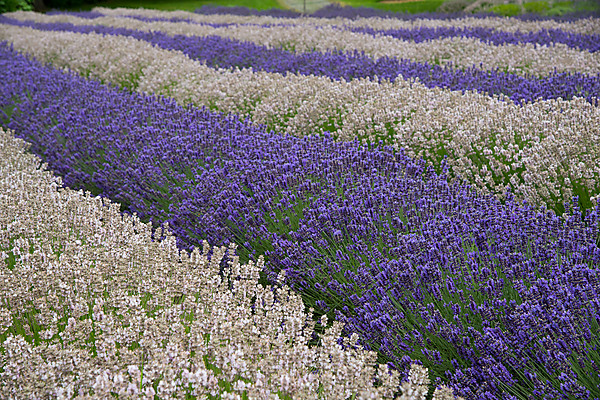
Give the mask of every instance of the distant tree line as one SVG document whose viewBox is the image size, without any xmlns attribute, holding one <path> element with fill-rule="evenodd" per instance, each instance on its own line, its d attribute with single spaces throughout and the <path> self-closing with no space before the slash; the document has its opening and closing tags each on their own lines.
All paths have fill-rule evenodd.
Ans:
<svg viewBox="0 0 600 400">
<path fill-rule="evenodd" d="M 0 13 L 22 10 L 27 11 L 38 11 L 42 12 L 51 9 L 61 9 L 72 8 L 84 5 L 85 4 L 95 3 L 99 0 L 0 0 Z"/>
</svg>

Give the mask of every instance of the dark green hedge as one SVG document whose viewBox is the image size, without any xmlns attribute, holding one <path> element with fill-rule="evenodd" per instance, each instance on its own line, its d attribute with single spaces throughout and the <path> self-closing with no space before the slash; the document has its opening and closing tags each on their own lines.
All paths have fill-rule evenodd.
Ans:
<svg viewBox="0 0 600 400">
<path fill-rule="evenodd" d="M 20 10 L 33 10 L 33 0 L 0 0 L 0 13 L 2 13 Z"/>
</svg>

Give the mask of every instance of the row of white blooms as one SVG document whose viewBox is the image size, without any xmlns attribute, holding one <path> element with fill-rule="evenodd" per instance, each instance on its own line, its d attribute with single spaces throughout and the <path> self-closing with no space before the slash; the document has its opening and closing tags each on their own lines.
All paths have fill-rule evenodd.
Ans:
<svg viewBox="0 0 600 400">
<path fill-rule="evenodd" d="M 0 40 L 8 40 L 18 49 L 61 68 L 69 68 L 82 74 L 109 82 L 131 86 L 144 93 L 171 96 L 181 104 L 194 104 L 249 117 L 256 123 L 263 123 L 281 133 L 302 136 L 323 132 L 323 127 L 333 124 L 336 136 L 343 141 L 359 137 L 375 140 L 378 135 L 392 130 L 394 147 L 407 149 L 409 155 L 435 161 L 441 148 L 447 152 L 452 170 L 485 192 L 503 195 L 506 187 L 493 179 L 523 169 L 509 179 L 514 194 L 537 205 L 547 202 L 552 195 L 571 202 L 573 182 L 584 184 L 591 193 L 600 192 L 600 120 L 600 109 L 582 99 L 541 101 L 522 106 L 478 93 L 425 88 L 422 84 L 402 80 L 381 84 L 365 79 L 337 82 L 324 77 L 289 75 L 243 70 L 216 70 L 197 62 L 178 52 L 159 49 L 147 43 L 126 37 L 58 32 L 46 32 L 0 24 Z M 487 160 L 483 165 L 478 164 L 475 155 Z"/>
<path fill-rule="evenodd" d="M 553 46 L 541 46 L 529 43 L 519 44 L 489 45 L 477 39 L 456 37 L 438 39 L 417 43 L 388 36 L 374 36 L 328 26 L 317 27 L 305 24 L 285 26 L 235 25 L 221 27 L 183 22 L 146 22 L 131 18 L 122 18 L 115 16 L 90 19 L 67 15 L 57 15 L 49 16 L 37 13 L 21 11 L 7 15 L 16 19 L 40 22 L 66 22 L 78 25 L 100 25 L 144 31 L 159 31 L 170 35 L 205 36 L 213 35 L 243 41 L 249 41 L 272 48 L 293 49 L 298 52 L 338 50 L 351 51 L 362 51 L 376 59 L 383 57 L 394 57 L 421 62 L 445 64 L 449 63 L 458 67 L 469 67 L 476 66 L 491 70 L 498 68 L 513 73 L 547 75 L 554 71 L 593 74 L 600 74 L 600 52 L 593 53 L 571 48 L 564 44 L 557 43 Z"/>
<path fill-rule="evenodd" d="M 552 20 L 536 21 L 523 21 L 515 18 L 497 17 L 476 18 L 467 16 L 443 20 L 437 19 L 422 18 L 411 20 L 375 17 L 350 19 L 346 18 L 314 18 L 310 17 L 294 18 L 279 18 L 267 16 L 242 16 L 229 14 L 205 15 L 182 11 L 164 11 L 148 9 L 111 8 L 97 7 L 92 10 L 110 16 L 131 16 L 190 19 L 195 22 L 206 23 L 232 23 L 237 24 L 252 23 L 264 25 L 271 24 L 302 25 L 307 24 L 316 26 L 370 27 L 381 30 L 394 29 L 408 29 L 422 27 L 462 27 L 469 28 L 474 27 L 489 28 L 509 32 L 535 32 L 545 29 L 557 29 L 569 32 L 584 34 L 600 34 L 600 19 L 591 17 L 568 21 L 556 21 Z"/>
<path fill-rule="evenodd" d="M 408 381 L 401 383 L 398 371 L 388 371 L 386 364 L 375 367 L 376 354 L 356 347 L 357 336 L 344 340 L 350 347 L 344 350 L 337 342 L 343 326 L 335 321 L 321 336 L 321 346 L 307 346 L 316 323 L 305 313 L 302 298 L 285 287 L 260 286 L 258 279 L 263 260 L 240 265 L 234 246 L 214 248 L 212 256 L 208 257 L 209 246 L 205 241 L 203 250 L 195 249 L 191 254 L 177 249 L 174 238 L 165 228 L 163 241 L 152 241 L 150 224 L 143 224 L 136 216 L 120 215 L 118 204 L 60 186 L 62 180 L 39 166 L 39 158 L 25 152 L 27 144 L 0 128 L 0 290 L 1 294 L 0 323 L 6 330 L 17 320 L 24 331 L 23 335 L 8 334 L 2 345 L 6 351 L 0 354 L 0 398 L 14 398 L 107 399 L 112 391 L 122 398 L 180 398 L 188 392 L 201 398 L 220 393 L 222 399 L 239 399 L 244 391 L 250 399 L 277 399 L 277 392 L 297 398 L 347 399 L 352 393 L 363 399 L 389 398 L 401 388 L 403 400 L 425 400 L 429 383 L 427 369 L 412 364 Z M 27 318 L 32 312 L 40 329 L 41 345 L 32 346 L 33 332 Z M 435 400 L 450 400 L 455 398 L 448 387 L 436 389 Z M 223 279 L 219 275 L 219 264 L 224 257 L 227 261 Z M 232 389 L 225 391 L 219 381 L 230 382 Z M 375 376 L 383 382 L 382 387 L 373 387 Z M 10 253 L 14 258 L 10 269 L 6 263 Z"/>
</svg>

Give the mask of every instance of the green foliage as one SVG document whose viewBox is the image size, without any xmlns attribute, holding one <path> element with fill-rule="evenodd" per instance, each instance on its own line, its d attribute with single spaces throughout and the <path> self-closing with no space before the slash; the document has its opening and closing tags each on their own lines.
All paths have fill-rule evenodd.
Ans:
<svg viewBox="0 0 600 400">
<path fill-rule="evenodd" d="M 559 2 L 554 4 L 555 7 L 563 7 L 568 6 L 572 7 L 574 11 L 600 11 L 600 2 L 597 0 L 584 0 L 580 1 L 576 0 L 572 2 L 568 1 Z"/>
<path fill-rule="evenodd" d="M 22 10 L 25 11 L 33 11 L 33 0 L 0 0 L 0 13 L 10 12 Z"/>
<path fill-rule="evenodd" d="M 403 3 L 396 4 L 396 12 L 416 13 L 431 12 L 436 12 L 439 7 L 443 4 L 444 0 L 429 0 L 425 1 L 419 1 Z"/>
<path fill-rule="evenodd" d="M 81 7 L 84 5 L 90 5 L 94 6 L 99 0 L 44 0 L 45 4 L 48 8 L 53 9 L 61 9 L 68 8 Z"/>
<path fill-rule="evenodd" d="M 55 8 L 71 10 L 90 10 L 94 7 L 98 6 L 112 8 L 124 7 L 127 8 L 137 8 L 142 7 L 150 9 L 169 10 L 169 11 L 176 10 L 193 11 L 205 5 L 220 6 L 243 6 L 260 10 L 275 8 L 285 8 L 276 0 L 178 0 L 176 1 L 162 0 L 64 0 L 51 0 L 62 3 L 64 5 L 54 5 L 49 8 Z"/>
<path fill-rule="evenodd" d="M 413 13 L 434 12 L 445 2 L 442 0 L 421 0 L 398 3 L 385 3 L 378 0 L 345 0 L 338 2 L 348 6 L 359 7 L 368 7 L 387 11 L 396 12 Z"/>
<path fill-rule="evenodd" d="M 492 7 L 491 11 L 497 14 L 503 15 L 506 16 L 512 16 L 519 15 L 522 11 L 520 6 L 516 4 L 501 4 L 493 7 Z"/>
<path fill-rule="evenodd" d="M 436 12 L 439 7 L 443 4 L 444 0 L 423 0 L 421 1 L 413 1 L 401 3 L 394 3 L 382 4 L 381 9 L 389 11 L 398 12 L 413 13 Z"/>
<path fill-rule="evenodd" d="M 568 13 L 574 12 L 575 10 L 573 6 L 573 2 L 569 1 L 564 1 L 562 2 L 554 3 L 552 7 L 544 13 L 547 15 L 557 16 L 562 15 Z"/>
<path fill-rule="evenodd" d="M 523 4 L 523 6 L 526 12 L 533 13 L 543 13 L 548 10 L 550 9 L 550 5 L 545 1 L 531 1 L 533 2 L 528 2 Z"/>
</svg>

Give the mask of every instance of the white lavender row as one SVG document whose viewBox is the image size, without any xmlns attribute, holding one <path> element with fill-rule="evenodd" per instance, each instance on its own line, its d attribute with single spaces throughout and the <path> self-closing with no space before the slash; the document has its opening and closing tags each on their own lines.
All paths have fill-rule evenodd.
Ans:
<svg viewBox="0 0 600 400">
<path fill-rule="evenodd" d="M 446 155 L 454 177 L 460 175 L 483 191 L 503 196 L 508 186 L 518 198 L 527 200 L 536 205 L 545 204 L 560 211 L 562 203 L 579 194 L 582 206 L 590 208 L 592 199 L 600 193 L 600 147 L 600 109 L 582 99 L 541 101 L 521 106 L 477 93 L 430 89 L 418 83 L 401 80 L 391 83 L 379 83 L 362 79 L 346 82 L 311 76 L 283 75 L 247 70 L 216 70 L 193 61 L 180 53 L 158 49 L 145 42 L 126 37 L 39 31 L 0 24 L 0 38 L 43 61 L 109 82 L 127 86 L 146 93 L 172 96 L 181 104 L 205 105 L 218 110 L 247 116 L 279 132 L 300 136 L 329 131 L 340 140 L 384 141 L 397 148 L 405 148 L 409 155 L 423 158 L 437 166 Z"/>
<path fill-rule="evenodd" d="M 147 9 L 106 8 L 96 7 L 93 12 L 109 16 L 135 16 L 151 18 L 160 18 L 186 20 L 195 22 L 221 24 L 226 23 L 239 24 L 254 23 L 263 25 L 278 24 L 292 25 L 301 24 L 307 24 L 318 26 L 372 27 L 379 29 L 396 29 L 422 27 L 477 27 L 497 29 L 508 32 L 534 32 L 545 29 L 550 30 L 558 29 L 564 31 L 582 34 L 600 34 L 600 18 L 586 18 L 565 22 L 551 20 L 535 21 L 526 21 L 513 18 L 495 17 L 475 18 L 464 16 L 448 19 L 440 19 L 422 18 L 411 20 L 404 20 L 379 17 L 350 19 L 346 18 L 336 18 L 330 19 L 303 17 L 299 18 L 278 18 L 266 16 L 244 16 L 229 14 L 217 14 L 205 15 L 183 11 L 166 11 Z"/>
<path fill-rule="evenodd" d="M 251 399 L 263 399 L 278 394 L 316 400 L 320 384 L 322 396 L 345 399 L 352 393 L 363 399 L 390 395 L 400 388 L 397 371 L 388 375 L 386 366 L 374 367 L 375 354 L 361 349 L 342 349 L 337 343 L 342 327 L 337 321 L 323 333 L 320 347 L 307 346 L 316 323 L 305 312 L 301 298 L 286 287 L 263 287 L 257 283 L 263 260 L 241 265 L 235 255 L 235 247 L 214 247 L 209 258 L 209 246 L 205 241 L 203 252 L 197 249 L 190 255 L 177 249 L 174 237 L 169 234 L 160 242 L 151 240 L 151 228 L 135 216 L 121 215 L 118 204 L 63 187 L 62 181 L 50 172 L 39 169 L 39 158 L 24 151 L 29 145 L 0 128 L 0 284 L 1 291 L 0 324 L 8 332 L 0 345 L 5 351 L 0 354 L 0 397 L 5 398 L 110 398 L 112 394 L 147 398 L 210 394 L 235 399 L 244 394 Z M 429 381 L 426 370 L 415 364 L 401 388 L 403 400 L 424 399 Z M 436 392 L 437 400 L 455 399 L 447 388 Z M 228 262 L 223 280 L 218 274 L 221 260 Z M 384 385 L 376 389 L 372 385 L 374 376 L 382 377 Z"/>
<path fill-rule="evenodd" d="M 574 49 L 562 43 L 557 43 L 552 46 L 539 46 L 531 43 L 495 45 L 491 45 L 474 38 L 455 37 L 438 39 L 417 43 L 413 41 L 397 39 L 391 36 L 354 32 L 329 26 L 316 27 L 312 25 L 274 26 L 242 25 L 216 26 L 205 24 L 160 21 L 146 22 L 138 19 L 114 17 L 84 18 L 71 15 L 55 15 L 51 16 L 30 12 L 15 12 L 6 15 L 19 20 L 29 20 L 39 22 L 66 22 L 78 25 L 99 25 L 143 31 L 159 31 L 170 35 L 201 36 L 215 35 L 226 38 L 251 42 L 273 48 L 289 49 L 301 53 L 315 51 L 325 52 L 334 50 L 363 52 L 375 59 L 391 57 L 441 65 L 450 65 L 460 68 L 478 67 L 487 70 L 499 70 L 520 74 L 547 75 L 555 71 L 591 74 L 600 74 L 600 52 L 596 53 Z"/>
</svg>

